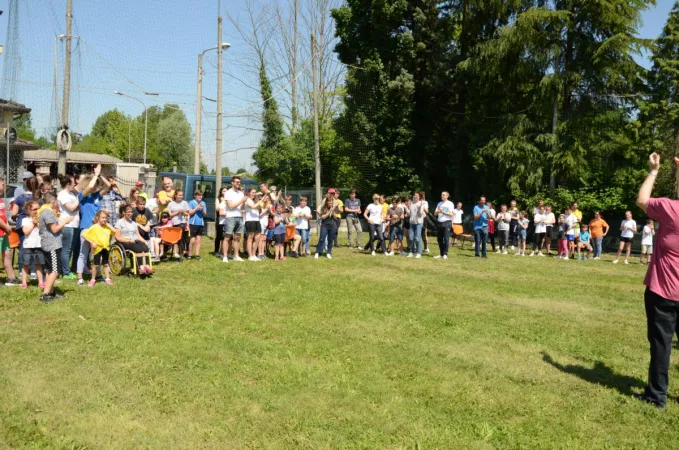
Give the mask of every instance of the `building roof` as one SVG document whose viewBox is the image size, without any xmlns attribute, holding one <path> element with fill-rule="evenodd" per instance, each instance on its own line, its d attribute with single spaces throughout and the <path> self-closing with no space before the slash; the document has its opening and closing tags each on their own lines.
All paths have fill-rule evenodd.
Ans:
<svg viewBox="0 0 679 450">
<path fill-rule="evenodd" d="M 67 163 L 115 165 L 124 161 L 108 155 L 80 152 L 71 152 L 73 151 L 67 153 Z M 58 150 L 42 149 L 38 150 L 29 150 L 24 152 L 24 160 L 29 161 L 58 162 Z"/>
<path fill-rule="evenodd" d="M 17 139 L 13 144 L 10 144 L 10 150 L 35 150 L 39 148 L 39 146 L 30 141 L 21 139 Z M 6 139 L 0 133 L 0 148 L 5 149 L 7 144 Z"/>
<path fill-rule="evenodd" d="M 28 113 L 32 110 L 24 105 L 10 100 L 0 99 L 0 111 L 9 111 L 22 114 L 24 113 Z"/>
</svg>

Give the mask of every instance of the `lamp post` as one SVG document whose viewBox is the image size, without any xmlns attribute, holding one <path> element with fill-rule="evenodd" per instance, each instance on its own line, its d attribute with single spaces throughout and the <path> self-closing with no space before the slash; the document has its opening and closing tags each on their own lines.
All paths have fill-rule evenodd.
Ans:
<svg viewBox="0 0 679 450">
<path fill-rule="evenodd" d="M 142 104 L 143 108 L 144 106 L 145 118 L 144 143 L 143 158 L 143 163 L 146 164 L 147 160 L 147 145 L 148 113 L 147 108 L 144 102 L 138 98 L 119 91 L 114 91 L 114 94 L 127 97 L 131 99 L 135 100 Z M 144 92 L 145 95 L 154 96 L 158 96 L 158 93 L 150 92 Z"/>
<path fill-rule="evenodd" d="M 194 174 L 199 174 L 201 161 L 200 153 L 201 145 L 201 140 L 202 108 L 202 100 L 203 96 L 202 93 L 203 71 L 202 67 L 203 57 L 204 54 L 209 51 L 218 49 L 218 47 L 214 47 L 203 50 L 198 56 L 198 68 L 197 91 L 196 127 L 196 135 L 194 153 Z M 229 43 L 225 42 L 221 44 L 221 50 L 226 50 L 231 47 Z"/>
</svg>

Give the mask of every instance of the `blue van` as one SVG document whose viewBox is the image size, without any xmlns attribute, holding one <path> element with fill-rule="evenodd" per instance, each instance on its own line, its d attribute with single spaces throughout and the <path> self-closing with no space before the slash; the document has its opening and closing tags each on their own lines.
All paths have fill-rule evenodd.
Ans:
<svg viewBox="0 0 679 450">
<path fill-rule="evenodd" d="M 214 221 L 215 217 L 216 179 L 216 175 L 200 175 L 170 172 L 160 172 L 157 177 L 156 186 L 162 189 L 162 179 L 165 177 L 172 179 L 175 188 L 184 191 L 184 197 L 187 202 L 193 199 L 195 190 L 200 189 L 203 193 L 203 198 L 207 206 L 207 211 L 206 216 L 209 221 Z M 259 182 L 248 178 L 241 179 L 243 189 L 247 189 L 253 187 L 259 189 Z M 230 187 L 231 180 L 231 176 L 222 176 L 222 186 Z"/>
</svg>

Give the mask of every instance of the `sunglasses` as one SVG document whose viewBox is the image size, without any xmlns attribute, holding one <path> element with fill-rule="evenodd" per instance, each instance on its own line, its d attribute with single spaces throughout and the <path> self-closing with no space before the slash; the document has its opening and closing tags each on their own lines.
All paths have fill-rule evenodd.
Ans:
<svg viewBox="0 0 679 450">
<path fill-rule="evenodd" d="M 39 210 L 39 208 L 33 208 L 32 207 L 31 212 L 35 212 Z"/>
</svg>

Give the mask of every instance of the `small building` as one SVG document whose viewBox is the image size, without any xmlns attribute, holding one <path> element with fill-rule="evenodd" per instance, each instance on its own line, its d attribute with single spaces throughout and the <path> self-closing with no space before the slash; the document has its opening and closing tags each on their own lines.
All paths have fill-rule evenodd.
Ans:
<svg viewBox="0 0 679 450">
<path fill-rule="evenodd" d="M 29 141 L 12 138 L 13 126 L 14 118 L 26 114 L 30 113 L 31 109 L 22 104 L 8 100 L 0 99 L 0 176 L 4 177 L 7 183 L 21 183 L 21 179 L 24 169 L 24 151 L 37 149 L 38 146 Z M 10 136 L 9 155 L 7 151 L 7 136 Z"/>
</svg>

